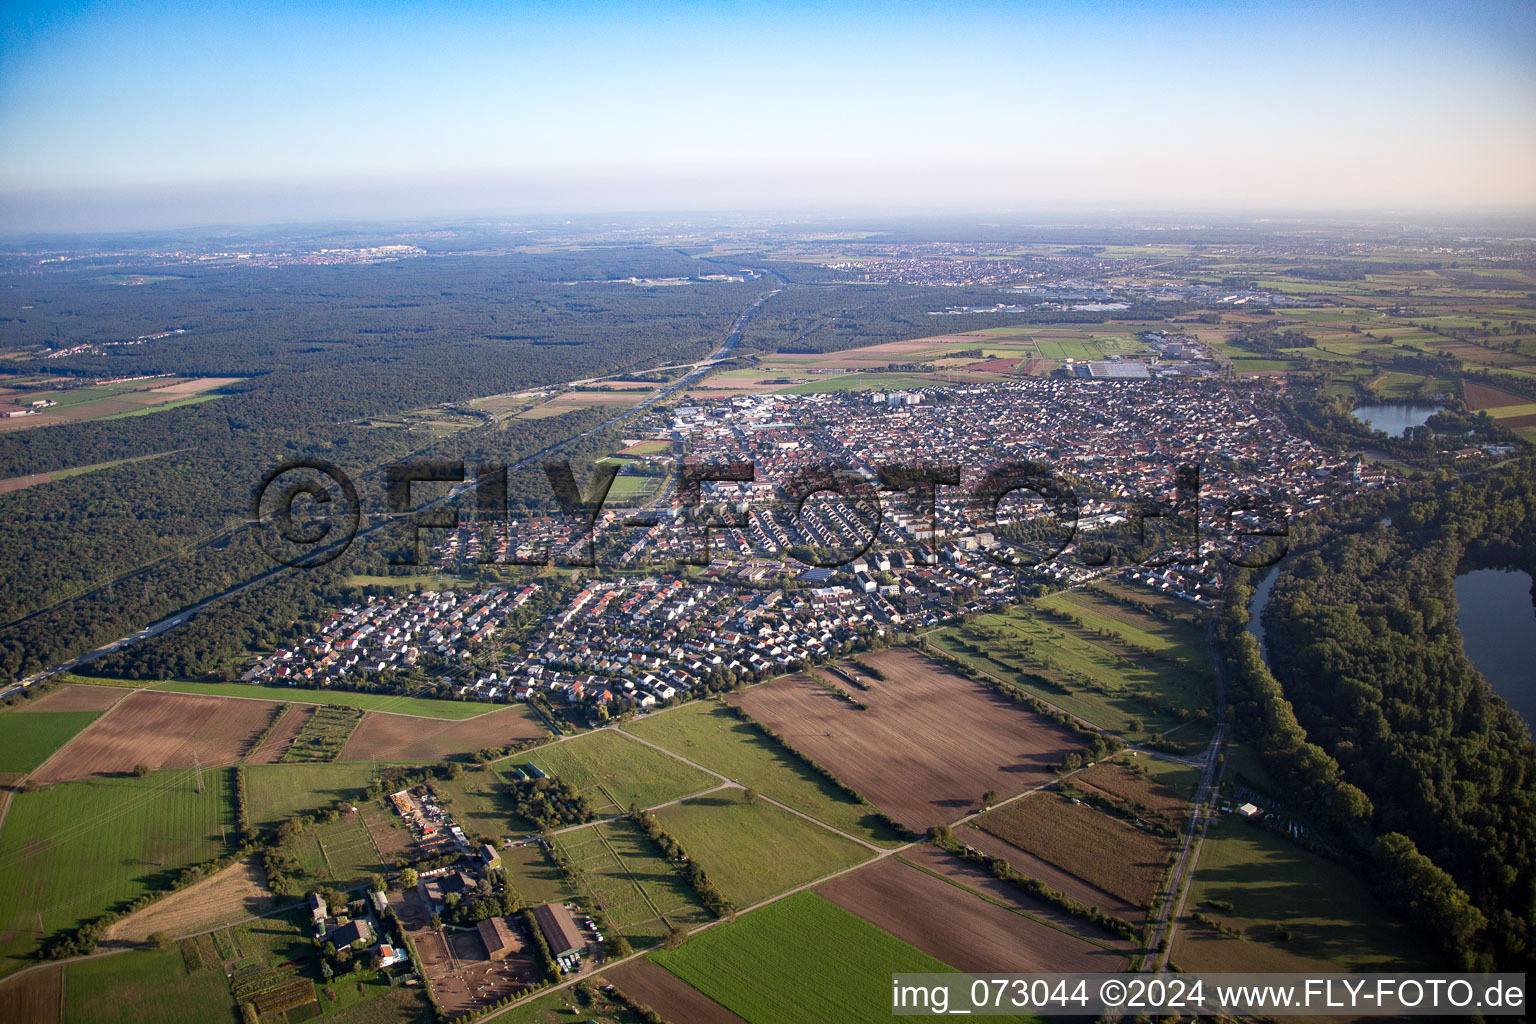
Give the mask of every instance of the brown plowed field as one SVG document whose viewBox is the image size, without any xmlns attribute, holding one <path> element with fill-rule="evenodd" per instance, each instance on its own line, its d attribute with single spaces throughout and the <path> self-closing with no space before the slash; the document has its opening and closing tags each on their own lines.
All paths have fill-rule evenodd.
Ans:
<svg viewBox="0 0 1536 1024">
<path fill-rule="evenodd" d="M 1097 887 L 1142 908 L 1151 906 L 1173 851 L 1173 844 L 1167 839 L 1138 828 L 1092 807 L 1052 793 L 1034 794 L 983 816 L 976 823 L 1012 845 L 1057 865 Z M 1104 851 L 1114 851 L 1114 857 L 1105 857 Z"/>
<path fill-rule="evenodd" d="M 134 690 L 127 688 L 78 684 L 63 684 L 56 689 L 23 704 L 16 709 L 21 712 L 59 712 L 100 711 L 109 709 Z"/>
<path fill-rule="evenodd" d="M 513 706 L 463 721 L 452 721 L 368 712 L 348 740 L 337 759 L 342 761 L 370 759 L 409 761 L 437 760 L 456 753 L 470 753 L 485 747 L 504 746 L 518 740 L 543 737 L 548 734 L 530 715 L 524 706 Z"/>
<path fill-rule="evenodd" d="M 275 902 L 265 884 L 264 874 L 255 860 L 251 858 L 233 864 L 212 876 L 162 899 L 111 924 L 101 936 L 107 946 L 142 943 L 157 930 L 178 937 L 270 911 Z"/>
<path fill-rule="evenodd" d="M 654 1008 L 664 1020 L 702 1024 L 747 1024 L 744 1020 L 654 963 L 640 958 L 605 974 L 596 981 L 608 980 L 633 1001 Z"/>
<path fill-rule="evenodd" d="M 1145 919 L 1146 911 L 1085 881 L 1066 871 L 1009 843 L 1005 840 L 979 828 L 966 827 L 955 831 L 956 837 L 966 844 L 991 856 L 1001 857 L 1022 874 L 1034 878 L 1084 904 L 1095 907 L 1135 924 Z"/>
<path fill-rule="evenodd" d="M 1023 910 L 1069 931 L 1127 951 L 1136 947 L 1134 943 L 1065 912 L 1049 902 L 1025 892 L 1013 884 L 994 877 L 988 870 L 930 844 L 924 844 L 902 851 L 900 858 L 953 880 L 970 889 Z M 1130 923 L 1140 920 L 1139 916 Z"/>
<path fill-rule="evenodd" d="M 287 711 L 268 737 L 248 758 L 248 763 L 257 764 L 274 764 L 279 762 L 305 724 L 317 709 L 312 705 L 288 704 Z"/>
<path fill-rule="evenodd" d="M 1071 972 L 1118 972 L 1126 966 L 1126 957 L 1120 952 L 1107 950 L 982 899 L 891 857 L 823 884 L 816 890 L 821 896 L 961 971 L 976 973 Z"/>
<path fill-rule="evenodd" d="M 276 703 L 141 690 L 132 692 L 107 713 L 75 737 L 32 776 L 33 782 L 48 783 L 71 781 L 93 776 L 128 773 L 141 763 L 153 769 L 188 767 L 196 756 L 205 768 L 236 762 L 271 719 Z"/>
<path fill-rule="evenodd" d="M 871 707 L 863 711 L 801 675 L 750 688 L 730 700 L 894 818 L 917 830 L 953 821 L 978 808 L 984 792 L 995 789 L 1005 798 L 1052 779 L 1052 768 L 1080 745 L 1070 733 L 927 659 L 903 649 L 862 656 L 888 676 L 856 696 Z"/>
<path fill-rule="evenodd" d="M 32 971 L 23 976 L 0 983 L 0 1020 L 13 1024 L 56 1024 L 60 1019 L 62 994 L 63 966 L 57 965 Z"/>
<path fill-rule="evenodd" d="M 1478 411 L 1526 403 L 1529 399 L 1503 390 L 1479 383 L 1464 382 L 1463 386 L 1466 405 L 1471 410 Z"/>
</svg>

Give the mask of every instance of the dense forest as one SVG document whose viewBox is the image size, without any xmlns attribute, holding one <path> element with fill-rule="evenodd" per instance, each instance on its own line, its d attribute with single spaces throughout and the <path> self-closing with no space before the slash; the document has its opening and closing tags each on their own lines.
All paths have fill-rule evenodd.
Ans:
<svg viewBox="0 0 1536 1024">
<path fill-rule="evenodd" d="M 1471 963 L 1529 964 L 1536 897 L 1536 754 L 1526 726 L 1473 667 L 1463 650 L 1455 612 L 1454 577 L 1470 569 L 1498 567 L 1536 571 L 1536 461 L 1527 457 L 1463 480 L 1446 474 L 1364 499 L 1299 528 L 1265 613 L 1269 672 L 1258 659 L 1257 645 L 1228 618 L 1225 638 L 1239 727 L 1263 748 L 1278 779 L 1337 839 L 1377 865 L 1375 876 L 1418 922 Z M 1235 607 L 1251 592 L 1243 583 L 1231 595 Z"/>
<path fill-rule="evenodd" d="M 492 420 L 446 437 L 377 424 L 373 418 L 593 375 L 696 359 L 718 345 L 742 311 L 769 286 L 759 282 L 715 282 L 668 288 L 635 287 L 629 277 L 684 276 L 720 269 L 665 249 L 629 247 L 564 253 L 425 257 L 367 266 L 189 267 L 130 288 L 93 266 L 26 276 L 11 283 L 28 296 L 30 309 L 0 324 L 0 349 L 13 351 L 8 370 L 88 378 L 162 373 L 244 377 L 213 401 L 131 418 L 57 425 L 0 435 L 0 478 L 156 455 L 0 496 L 0 678 L 15 678 L 81 652 L 273 568 L 243 527 L 253 489 L 267 470 L 285 459 L 321 456 L 358 479 L 366 510 L 381 507 L 380 467 L 408 457 L 513 463 L 599 425 L 609 414 L 586 409 L 544 419 Z M 181 326 L 188 333 L 61 360 L 45 360 L 43 347 L 129 338 Z M 514 509 L 548 507 L 554 496 L 536 465 L 510 475 L 509 498 Z M 594 437 L 568 454 L 590 458 L 604 437 Z M 148 275 L 163 267 L 126 267 Z"/>
</svg>

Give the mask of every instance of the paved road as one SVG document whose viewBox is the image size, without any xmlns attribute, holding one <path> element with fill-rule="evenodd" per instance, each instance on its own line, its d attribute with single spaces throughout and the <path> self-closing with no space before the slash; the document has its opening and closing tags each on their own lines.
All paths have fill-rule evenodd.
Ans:
<svg viewBox="0 0 1536 1024">
<path fill-rule="evenodd" d="M 1222 760 L 1221 755 L 1225 729 L 1224 677 L 1214 644 L 1214 629 L 1220 610 L 1213 613 L 1208 630 L 1208 652 L 1216 685 L 1216 709 L 1218 725 L 1204 759 L 1204 768 L 1180 851 L 1169 877 L 1169 884 L 1149 941 L 1150 952 L 1143 964 L 1143 970 L 1154 973 L 1164 969 L 1170 957 L 1178 919 L 1187 901 L 1189 883 L 1193 878 L 1219 790 Z"/>
</svg>

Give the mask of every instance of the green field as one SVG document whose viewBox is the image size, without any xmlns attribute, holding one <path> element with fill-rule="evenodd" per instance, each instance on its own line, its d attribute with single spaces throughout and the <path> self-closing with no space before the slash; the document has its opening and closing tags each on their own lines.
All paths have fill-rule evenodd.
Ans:
<svg viewBox="0 0 1536 1024">
<path fill-rule="evenodd" d="M 571 887 L 561 870 L 553 864 L 541 845 L 536 842 L 529 842 L 524 845 L 501 848 L 502 867 L 512 885 L 529 905 L 553 902 L 568 902 L 579 896 Z"/>
<path fill-rule="evenodd" d="M 718 786 L 718 780 L 675 758 L 612 730 L 601 730 L 564 742 L 557 742 L 499 763 L 498 767 L 508 772 L 513 765 L 531 763 L 550 775 L 559 776 L 588 798 L 595 813 L 602 815 L 626 813 L 633 803 L 646 808 Z"/>
<path fill-rule="evenodd" d="M 903 841 L 878 817 L 874 808 L 838 790 L 791 752 L 739 718 L 717 701 L 695 701 L 670 710 L 643 716 L 624 728 L 793 808 L 849 834 L 880 845 L 895 846 Z"/>
<path fill-rule="evenodd" d="M 509 785 L 504 777 L 487 768 L 471 768 L 453 780 L 434 780 L 431 787 L 435 793 L 451 802 L 451 813 L 467 834 L 497 836 L 528 833 L 535 830 L 535 826 L 515 815 L 513 802 L 509 794 Z M 503 761 L 500 767 L 509 767 L 513 761 Z"/>
<path fill-rule="evenodd" d="M 678 950 L 653 953 L 652 960 L 751 1024 L 803 1024 L 810 1020 L 842 1024 L 886 1024 L 892 1017 L 892 973 L 949 973 L 954 969 L 810 892 L 803 892 L 692 937 Z M 1015 1021 L 1028 1018 L 999 1017 L 991 1019 Z"/>
<path fill-rule="evenodd" d="M 229 1024 L 239 1017 L 223 971 L 207 967 L 188 974 L 180 951 L 175 947 L 165 950 L 132 951 L 123 954 L 72 963 L 65 968 L 63 1020 L 68 1024 Z"/>
<path fill-rule="evenodd" d="M 1005 613 L 985 613 L 966 625 L 942 629 L 930 637 L 941 649 L 1096 726 L 1113 731 L 1131 742 L 1147 742 L 1165 734 L 1187 750 L 1197 749 L 1209 740 L 1212 726 L 1199 713 L 1209 707 L 1213 694 L 1203 633 L 1187 621 L 1167 622 L 1090 591 L 1076 591 L 1041 600 L 1039 612 L 1022 606 Z M 1066 613 L 1080 622 L 1063 621 L 1046 612 Z"/>
<path fill-rule="evenodd" d="M 779 393 L 792 394 L 813 394 L 841 390 L 860 391 L 890 389 L 905 389 L 918 388 L 934 385 L 934 380 L 929 377 L 907 373 L 858 373 L 818 375 L 818 379 L 779 389 Z"/>
<path fill-rule="evenodd" d="M 1053 359 L 1102 360 L 1106 354 L 1098 345 L 1091 342 L 1037 340 L 1036 345 L 1042 357 Z"/>
<path fill-rule="evenodd" d="M 33 948 L 41 925 L 47 936 L 74 927 L 144 893 L 166 887 L 179 869 L 225 853 L 222 830 L 234 831 L 229 770 L 203 770 L 204 792 L 195 793 L 192 770 L 158 772 L 146 777 L 92 779 L 14 795 L 0 840 L 0 953 L 11 959 Z M 1 970 L 20 966 L 12 959 Z"/>
<path fill-rule="evenodd" d="M 466 702 L 390 695 L 307 689 L 295 687 L 270 687 L 233 683 L 203 683 L 184 681 L 171 681 L 157 684 L 152 688 L 171 691 L 320 705 L 335 705 L 414 716 L 454 720 L 462 720 L 488 713 L 501 705 L 478 702 Z"/>
<path fill-rule="evenodd" d="M 251 765 L 245 767 L 249 819 L 255 827 L 275 827 L 288 817 L 330 807 L 339 799 L 361 798 L 373 774 L 372 766 L 363 762 L 343 763 Z"/>
<path fill-rule="evenodd" d="M 1226 818 L 1210 827 L 1186 903 L 1188 913 L 1200 912 L 1243 934 L 1243 938 L 1229 937 L 1182 917 L 1171 958 L 1183 970 L 1234 971 L 1411 971 L 1444 967 L 1414 934 L 1376 901 L 1365 882 L 1343 867 L 1304 850 L 1276 834 L 1235 818 Z M 1232 904 L 1232 912 L 1205 905 L 1208 899 Z M 1275 935 L 1276 924 L 1289 931 L 1288 939 Z"/>
<path fill-rule="evenodd" d="M 582 885 L 634 948 L 644 948 L 660 942 L 670 927 L 681 926 L 691 928 L 713 919 L 675 868 L 665 860 L 659 848 L 647 838 L 631 820 L 625 819 L 592 825 L 560 836 L 557 843 L 576 868 Z"/>
<path fill-rule="evenodd" d="M 867 849 L 762 800 L 752 804 L 745 803 L 739 792 L 699 798 L 661 809 L 657 815 L 662 825 L 705 870 L 709 877 L 738 908 L 744 908 L 783 891 L 860 862 L 871 855 Z"/>
<path fill-rule="evenodd" d="M 325 883 L 345 887 L 366 882 L 371 874 L 385 872 L 385 867 L 381 863 L 360 815 L 347 814 L 335 823 L 312 825 L 290 843 L 290 851 L 294 853 L 302 873 L 293 878 L 297 891 L 303 892 L 310 884 Z"/>
<path fill-rule="evenodd" d="M 10 712 L 0 713 L 0 772 L 29 772 L 37 767 L 72 737 L 103 713 L 95 711 L 65 712 Z"/>
</svg>

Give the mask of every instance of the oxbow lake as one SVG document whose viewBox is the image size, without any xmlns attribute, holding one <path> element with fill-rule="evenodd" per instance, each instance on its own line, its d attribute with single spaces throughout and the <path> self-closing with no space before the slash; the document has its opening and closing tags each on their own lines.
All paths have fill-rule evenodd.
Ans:
<svg viewBox="0 0 1536 1024">
<path fill-rule="evenodd" d="M 1458 626 L 1462 634 L 1465 652 L 1496 692 L 1523 718 L 1529 728 L 1536 719 L 1536 610 L 1531 595 L 1532 577 L 1525 572 L 1496 569 L 1479 569 L 1458 576 L 1454 582 L 1458 605 Z"/>
</svg>

